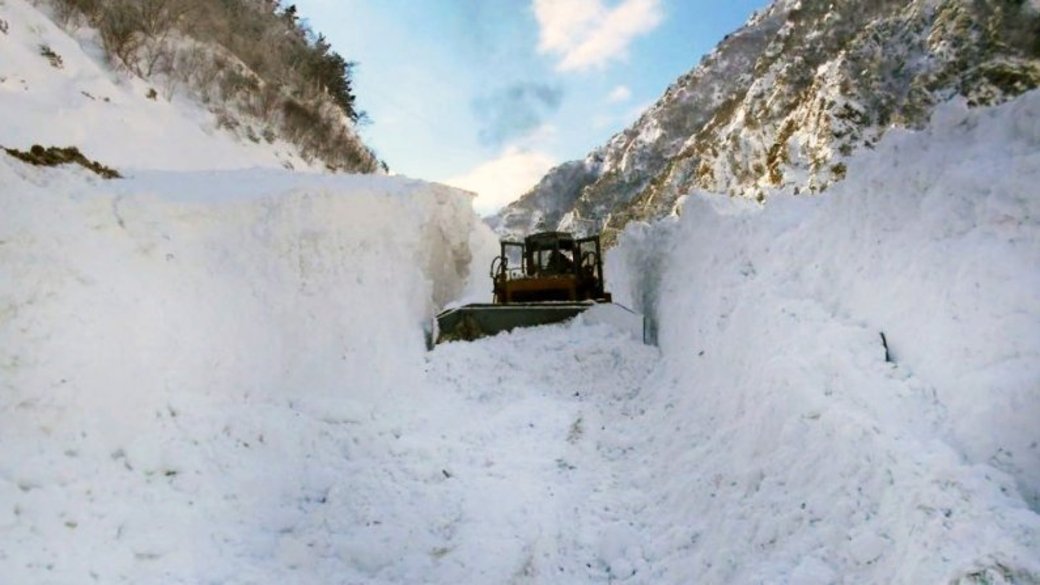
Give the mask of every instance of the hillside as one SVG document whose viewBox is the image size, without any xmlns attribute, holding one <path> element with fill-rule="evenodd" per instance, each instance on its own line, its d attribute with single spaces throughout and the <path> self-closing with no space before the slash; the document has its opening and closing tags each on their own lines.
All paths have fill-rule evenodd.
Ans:
<svg viewBox="0 0 1040 585">
<path fill-rule="evenodd" d="M 355 124 L 358 113 L 348 106 L 354 97 L 344 88 L 338 103 L 333 93 L 301 76 L 286 76 L 276 55 L 291 59 L 293 46 L 303 55 L 321 54 L 334 67 L 344 67 L 339 74 L 328 74 L 332 80 L 349 80 L 349 70 L 341 57 L 322 48 L 301 29 L 287 48 L 265 41 L 262 34 L 284 36 L 297 22 L 251 1 L 237 20 L 215 12 L 218 6 L 229 9 L 234 3 L 147 0 L 143 2 L 50 0 L 36 5 L 23 0 L 10 0 L 0 5 L 0 105 L 15 115 L 6 116 L 2 146 L 26 150 L 32 145 L 77 147 L 89 157 L 116 168 L 180 169 L 264 167 L 359 172 L 379 172 L 380 163 L 356 135 Z"/>
<path fill-rule="evenodd" d="M 500 233 L 517 233 L 558 226 L 603 229 L 611 240 L 629 221 L 659 218 L 673 212 L 678 198 L 694 189 L 760 200 L 774 193 L 819 193 L 843 179 L 850 170 L 849 155 L 872 147 L 890 128 L 922 128 L 937 105 L 959 96 L 972 106 L 995 105 L 1040 85 L 1040 6 L 1035 2 L 939 0 L 861 2 L 849 0 L 834 2 L 777 0 L 724 40 L 691 71 L 676 81 L 638 121 L 580 162 L 568 163 L 550 172 L 542 182 L 490 221 Z"/>
</svg>

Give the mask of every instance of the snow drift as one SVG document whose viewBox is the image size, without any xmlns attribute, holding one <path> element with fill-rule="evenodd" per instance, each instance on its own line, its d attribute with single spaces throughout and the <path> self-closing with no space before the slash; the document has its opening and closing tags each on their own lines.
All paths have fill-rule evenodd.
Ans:
<svg viewBox="0 0 1040 585">
<path fill-rule="evenodd" d="M 847 180 L 821 197 L 775 196 L 764 206 L 706 194 L 690 196 L 677 219 L 629 228 L 607 263 L 617 297 L 655 316 L 664 363 L 640 396 L 651 407 L 638 425 L 648 433 L 641 446 L 655 455 L 644 469 L 635 466 L 633 483 L 649 491 L 634 506 L 671 510 L 671 514 L 638 514 L 633 521 L 648 538 L 644 547 L 654 573 L 643 582 L 937 583 L 1036 582 L 1040 577 L 1040 328 L 1040 203 L 1034 191 L 1040 179 L 1040 93 L 1034 92 L 1000 108 L 971 110 L 956 102 L 939 109 L 926 132 L 891 130 L 875 151 L 859 155 Z"/>
<path fill-rule="evenodd" d="M 463 293 L 472 255 L 470 238 L 483 229 L 463 192 L 422 182 L 380 177 L 322 177 L 263 171 L 200 174 L 150 173 L 128 181 L 99 182 L 81 170 L 38 170 L 7 159 L 0 161 L 0 444 L 0 571 L 6 582 L 251 582 L 268 569 L 255 556 L 303 554 L 283 543 L 285 531 L 325 495 L 348 451 L 365 450 L 366 422 L 413 390 L 423 378 L 423 323 L 437 306 Z M 280 567 L 297 562 L 279 556 Z"/>
</svg>

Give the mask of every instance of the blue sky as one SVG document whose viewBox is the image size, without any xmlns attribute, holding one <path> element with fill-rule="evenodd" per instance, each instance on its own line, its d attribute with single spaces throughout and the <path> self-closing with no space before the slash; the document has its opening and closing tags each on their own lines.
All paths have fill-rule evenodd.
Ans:
<svg viewBox="0 0 1040 585">
<path fill-rule="evenodd" d="M 478 192 L 475 208 L 488 214 L 533 186 L 553 165 L 581 158 L 633 122 L 677 77 L 694 67 L 726 34 L 738 28 L 764 0 L 293 0 L 314 31 L 325 33 L 337 52 L 358 63 L 354 79 L 359 107 L 372 118 L 362 132 L 365 139 L 396 173 L 452 184 Z"/>
</svg>

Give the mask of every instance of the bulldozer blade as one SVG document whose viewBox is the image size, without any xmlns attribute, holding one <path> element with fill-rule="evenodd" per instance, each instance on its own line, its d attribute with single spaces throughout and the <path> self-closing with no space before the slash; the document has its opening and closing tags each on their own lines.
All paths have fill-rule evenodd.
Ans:
<svg viewBox="0 0 1040 585">
<path fill-rule="evenodd" d="M 447 310 L 436 316 L 435 330 L 430 337 L 431 345 L 449 341 L 465 340 L 470 341 L 520 327 L 531 327 L 562 322 L 577 316 L 597 304 L 593 301 L 573 302 L 490 304 L 471 304 Z"/>
</svg>

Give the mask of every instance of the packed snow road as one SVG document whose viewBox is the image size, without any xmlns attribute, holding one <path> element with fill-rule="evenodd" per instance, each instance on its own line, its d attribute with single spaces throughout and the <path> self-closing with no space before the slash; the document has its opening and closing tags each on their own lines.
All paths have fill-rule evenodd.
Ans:
<svg viewBox="0 0 1040 585">
<path fill-rule="evenodd" d="M 657 362 L 657 350 L 607 326 L 578 323 L 517 331 L 472 343 L 440 344 L 427 358 L 428 387 L 423 403 L 404 426 L 394 448 L 411 493 L 408 505 L 414 512 L 381 526 L 366 529 L 388 564 L 366 576 L 366 581 L 447 583 L 606 582 L 614 575 L 632 576 L 644 563 L 620 479 L 631 471 L 635 428 L 627 423 L 639 407 L 638 390 Z M 396 509 L 390 501 L 382 509 Z"/>
</svg>

